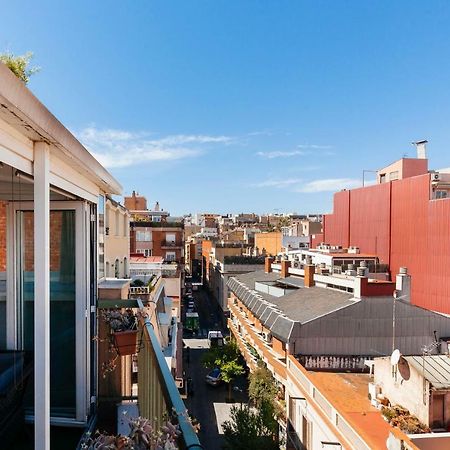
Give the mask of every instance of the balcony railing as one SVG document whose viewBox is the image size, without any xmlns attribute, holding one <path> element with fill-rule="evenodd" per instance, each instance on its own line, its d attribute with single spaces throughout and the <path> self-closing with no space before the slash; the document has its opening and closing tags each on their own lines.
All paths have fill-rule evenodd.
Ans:
<svg viewBox="0 0 450 450">
<path fill-rule="evenodd" d="M 129 297 L 132 298 L 137 295 L 149 295 L 152 289 L 150 286 L 132 286 L 130 287 L 129 288 Z"/>
<path fill-rule="evenodd" d="M 130 222 L 130 226 L 131 228 L 138 227 L 143 227 L 164 228 L 184 228 L 184 224 L 181 222 L 170 222 L 162 221 L 158 222 L 149 220 L 142 219 L 144 220 L 135 220 Z"/>
<path fill-rule="evenodd" d="M 119 396 L 110 394 L 108 398 L 102 398 L 108 401 L 113 399 L 115 404 L 122 399 L 132 399 L 137 400 L 139 415 L 152 420 L 157 427 L 169 420 L 179 425 L 180 435 L 178 441 L 178 449 L 203 449 L 188 416 L 187 409 L 180 395 L 175 381 L 160 345 L 154 329 L 148 314 L 149 309 L 144 306 L 144 302 L 140 298 L 124 300 L 101 300 L 98 308 L 128 308 L 139 309 L 141 313 L 138 326 L 137 380 L 138 388 L 137 397 L 124 395 L 124 390 Z M 115 368 L 114 378 L 118 378 L 119 388 L 129 382 L 128 377 L 122 379 L 120 373 L 126 371 L 128 357 L 121 359 L 120 363 L 123 370 L 119 367 Z M 162 284 L 158 278 L 150 295 L 157 301 Z M 107 352 L 109 347 L 108 343 L 100 339 L 99 358 L 102 351 Z M 172 338 L 176 337 L 176 333 L 173 333 Z"/>
<path fill-rule="evenodd" d="M 161 243 L 161 248 L 180 248 L 183 246 L 181 242 L 171 241 L 163 240 Z"/>
<path fill-rule="evenodd" d="M 180 448 L 199 449 L 203 448 L 199 442 L 198 437 L 191 424 L 186 409 L 172 375 L 169 369 L 150 320 L 144 317 L 140 322 L 141 348 L 138 354 L 138 402 L 141 415 L 150 418 L 157 418 L 161 424 L 166 416 L 176 416 L 181 432 L 180 441 Z M 146 312 L 142 301 L 138 299 L 137 303 L 142 313 Z"/>
</svg>

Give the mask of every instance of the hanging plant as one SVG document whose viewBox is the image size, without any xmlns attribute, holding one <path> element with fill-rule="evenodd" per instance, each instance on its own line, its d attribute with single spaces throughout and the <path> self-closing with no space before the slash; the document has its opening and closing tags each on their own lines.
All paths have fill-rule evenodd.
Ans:
<svg viewBox="0 0 450 450">
<path fill-rule="evenodd" d="M 137 339 L 137 317 L 131 308 L 125 310 L 119 309 L 112 309 L 108 310 L 102 310 L 102 319 L 109 325 L 112 335 L 113 342 L 118 354 L 122 356 L 135 354 L 137 351 L 136 347 Z"/>
</svg>

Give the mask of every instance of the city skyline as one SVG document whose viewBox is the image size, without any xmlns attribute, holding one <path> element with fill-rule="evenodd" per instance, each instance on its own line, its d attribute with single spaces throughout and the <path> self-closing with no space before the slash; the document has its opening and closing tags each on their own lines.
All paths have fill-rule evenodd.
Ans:
<svg viewBox="0 0 450 450">
<path fill-rule="evenodd" d="M 345 4 L 290 2 L 281 5 L 246 2 L 183 3 L 139 2 L 131 4 L 82 3 L 60 6 L 48 0 L 38 6 L 30 2 L 5 7 L 1 46 L 18 54 L 32 49 L 41 72 L 32 77 L 28 87 L 45 103 L 116 178 L 121 179 L 126 196 L 135 190 L 146 196 L 151 204 L 157 200 L 175 216 L 197 211 L 231 211 L 322 213 L 331 212 L 332 192 L 361 185 L 363 169 L 378 169 L 405 155 L 415 156 L 412 140 L 429 139 L 430 169 L 450 166 L 445 118 L 450 112 L 448 81 L 450 62 L 445 56 L 448 52 L 450 8 L 446 2 L 437 2 L 432 8 L 421 2 L 382 2 L 372 5 L 353 2 Z"/>
</svg>

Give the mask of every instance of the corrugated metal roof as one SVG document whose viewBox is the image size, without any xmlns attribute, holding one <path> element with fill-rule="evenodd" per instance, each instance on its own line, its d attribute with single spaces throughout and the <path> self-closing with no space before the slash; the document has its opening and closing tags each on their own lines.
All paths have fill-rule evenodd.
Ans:
<svg viewBox="0 0 450 450">
<path fill-rule="evenodd" d="M 426 380 L 430 382 L 435 389 L 446 389 L 450 388 L 450 356 L 446 355 L 427 355 L 425 356 L 405 356 L 404 359 L 420 373 L 424 372 Z"/>
</svg>

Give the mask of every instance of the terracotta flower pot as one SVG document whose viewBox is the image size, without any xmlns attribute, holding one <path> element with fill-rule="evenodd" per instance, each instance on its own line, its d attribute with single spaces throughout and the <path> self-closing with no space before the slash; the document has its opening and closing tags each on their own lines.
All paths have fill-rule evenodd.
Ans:
<svg viewBox="0 0 450 450">
<path fill-rule="evenodd" d="M 126 331 L 118 332 L 114 332 L 114 337 L 115 345 L 120 356 L 131 355 L 136 353 L 137 330 L 128 330 Z"/>
</svg>

